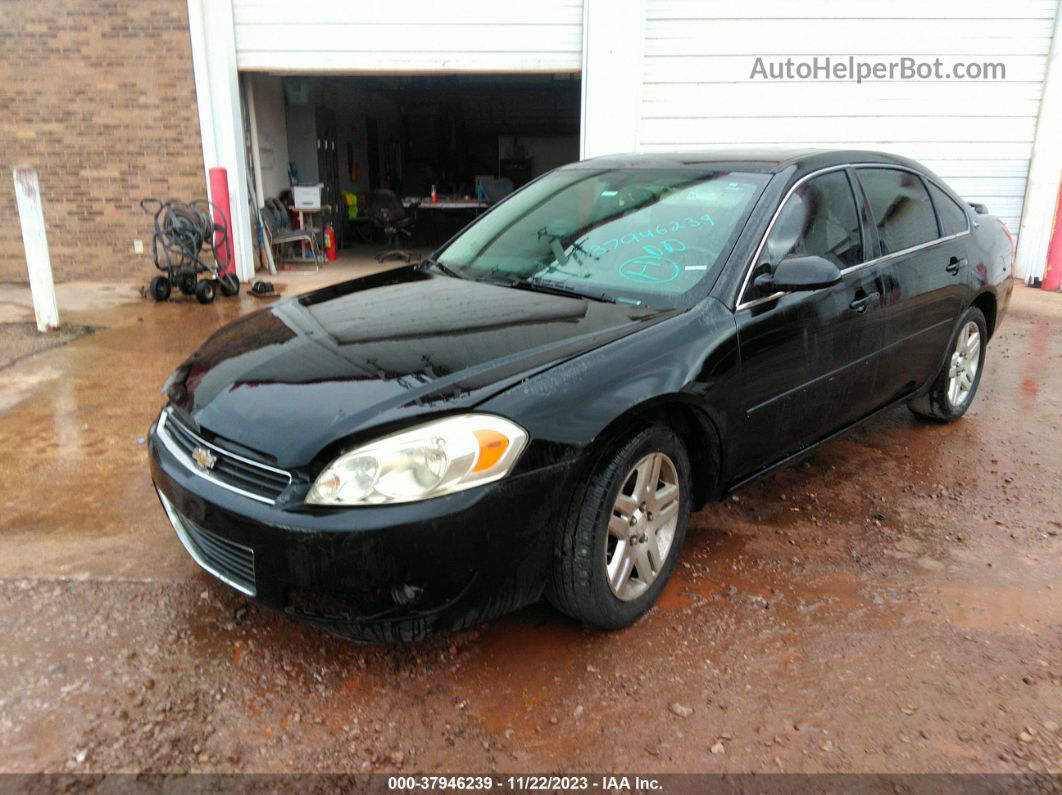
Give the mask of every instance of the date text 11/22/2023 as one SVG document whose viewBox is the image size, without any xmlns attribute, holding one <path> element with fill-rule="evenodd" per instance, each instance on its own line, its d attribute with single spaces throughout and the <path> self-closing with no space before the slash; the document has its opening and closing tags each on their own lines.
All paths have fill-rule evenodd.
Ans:
<svg viewBox="0 0 1062 795">
<path fill-rule="evenodd" d="M 473 775 L 420 775 L 392 776 L 388 777 L 388 790 L 395 792 L 408 792 L 430 790 L 443 791 L 447 790 L 512 791 L 585 791 L 590 790 L 611 791 L 661 791 L 662 785 L 660 778 L 609 774 L 596 776 L 576 775 L 571 776 L 557 775 L 512 775 L 500 777 Z"/>
</svg>

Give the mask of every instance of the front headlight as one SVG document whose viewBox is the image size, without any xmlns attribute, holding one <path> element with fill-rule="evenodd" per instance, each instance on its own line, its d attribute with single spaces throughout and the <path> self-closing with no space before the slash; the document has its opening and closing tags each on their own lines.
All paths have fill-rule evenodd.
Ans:
<svg viewBox="0 0 1062 795">
<path fill-rule="evenodd" d="M 527 433 L 518 425 L 500 417 L 482 414 L 467 414 L 434 421 L 369 443 L 343 454 L 322 471 L 308 494 L 307 502 L 320 505 L 372 505 L 416 501 L 451 493 L 494 481 L 507 474 L 526 445 Z"/>
</svg>

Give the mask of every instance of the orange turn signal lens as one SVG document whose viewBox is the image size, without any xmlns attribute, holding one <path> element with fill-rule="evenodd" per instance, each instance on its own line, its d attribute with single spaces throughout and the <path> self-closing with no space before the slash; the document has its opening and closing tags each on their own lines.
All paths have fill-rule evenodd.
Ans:
<svg viewBox="0 0 1062 795">
<path fill-rule="evenodd" d="M 509 446 L 509 439 L 504 435 L 494 430 L 475 430 L 474 432 L 479 444 L 479 455 L 472 472 L 482 472 L 488 470 L 495 466 L 501 458 Z"/>
</svg>

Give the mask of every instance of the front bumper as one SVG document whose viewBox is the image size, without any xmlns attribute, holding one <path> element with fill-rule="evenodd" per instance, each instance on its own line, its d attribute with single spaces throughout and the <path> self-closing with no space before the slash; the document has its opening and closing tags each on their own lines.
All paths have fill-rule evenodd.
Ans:
<svg viewBox="0 0 1062 795">
<path fill-rule="evenodd" d="M 541 596 L 548 569 L 551 544 L 570 470 L 568 463 L 549 467 L 459 493 L 417 503 L 343 509 L 280 508 L 242 496 L 199 475 L 162 443 L 153 426 L 148 436 L 152 478 L 165 509 L 186 549 L 202 567 L 263 604 L 362 638 L 403 637 L 462 628 L 529 603 Z"/>
</svg>

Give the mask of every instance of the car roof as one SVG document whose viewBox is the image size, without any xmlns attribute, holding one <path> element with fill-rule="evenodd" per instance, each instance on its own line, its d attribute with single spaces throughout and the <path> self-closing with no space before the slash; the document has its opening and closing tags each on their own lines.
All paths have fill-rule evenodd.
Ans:
<svg viewBox="0 0 1062 795">
<path fill-rule="evenodd" d="M 790 166 L 796 166 L 803 171 L 850 163 L 881 163 L 901 165 L 927 171 L 917 163 L 901 156 L 867 150 L 839 150 L 780 147 L 746 148 L 742 147 L 718 147 L 698 150 L 616 154 L 592 158 L 567 166 L 573 168 L 590 166 L 612 168 L 688 168 L 710 170 L 726 170 L 759 173 L 776 173 Z"/>
</svg>

